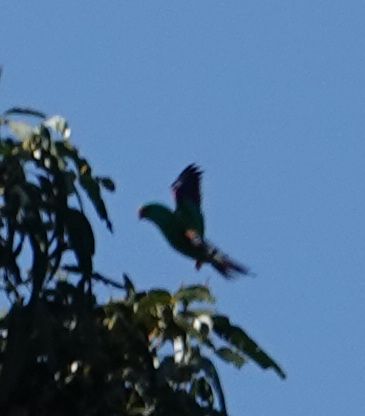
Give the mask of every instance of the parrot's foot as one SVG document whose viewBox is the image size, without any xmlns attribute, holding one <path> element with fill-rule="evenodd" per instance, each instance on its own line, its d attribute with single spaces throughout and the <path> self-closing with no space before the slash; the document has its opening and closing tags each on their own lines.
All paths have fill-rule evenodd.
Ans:
<svg viewBox="0 0 365 416">
<path fill-rule="evenodd" d="M 198 269 L 198 272 L 201 268 L 203 264 L 203 262 L 198 260 L 197 260 L 195 264 L 195 267 L 197 271 Z"/>
</svg>

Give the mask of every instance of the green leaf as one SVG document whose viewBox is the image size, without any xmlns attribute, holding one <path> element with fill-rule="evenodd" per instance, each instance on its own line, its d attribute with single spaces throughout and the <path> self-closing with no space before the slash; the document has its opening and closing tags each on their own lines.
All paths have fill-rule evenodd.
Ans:
<svg viewBox="0 0 365 416">
<path fill-rule="evenodd" d="M 246 361 L 244 357 L 227 347 L 221 347 L 215 351 L 216 355 L 220 357 L 223 360 L 227 362 L 232 364 L 238 368 L 241 368 Z"/>
<path fill-rule="evenodd" d="M 211 294 L 209 290 L 206 286 L 200 285 L 194 285 L 182 288 L 175 293 L 174 297 L 177 301 L 181 301 L 186 303 L 190 303 L 195 301 L 198 302 L 203 302 L 214 303 L 215 301 L 214 297 Z"/>
<path fill-rule="evenodd" d="M 262 368 L 267 369 L 272 368 L 282 379 L 286 378 L 286 375 L 276 362 L 257 345 L 257 343 L 253 340 L 239 327 L 231 324 L 228 317 L 221 315 L 214 315 L 213 320 L 214 325 L 213 328 L 214 332 L 220 337 L 235 347 L 240 351 L 246 354 Z"/>
<path fill-rule="evenodd" d="M 138 303 L 138 309 L 149 310 L 157 306 L 165 306 L 170 304 L 171 302 L 171 295 L 168 291 L 164 290 L 156 289 L 149 291 L 143 298 L 142 297 Z"/>
<path fill-rule="evenodd" d="M 183 331 L 181 332 L 188 334 L 190 337 L 195 338 L 202 342 L 204 341 L 204 339 L 202 335 L 199 331 L 198 329 L 194 328 L 194 326 L 187 320 L 178 315 L 174 317 L 174 322 L 177 326 L 179 328 Z"/>
</svg>

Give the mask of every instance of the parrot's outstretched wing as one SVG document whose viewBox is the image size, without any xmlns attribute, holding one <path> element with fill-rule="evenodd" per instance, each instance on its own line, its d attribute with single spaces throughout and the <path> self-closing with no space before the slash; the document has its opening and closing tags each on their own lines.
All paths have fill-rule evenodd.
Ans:
<svg viewBox="0 0 365 416">
<path fill-rule="evenodd" d="M 194 204 L 200 210 L 201 202 L 201 185 L 200 187 L 202 172 L 199 167 L 194 164 L 189 164 L 180 174 L 176 180 L 172 183 L 172 188 L 176 203 L 176 209 L 178 209 L 182 206 L 187 202 Z"/>
<path fill-rule="evenodd" d="M 202 237 L 204 234 L 204 220 L 201 208 L 201 180 L 202 172 L 199 167 L 194 164 L 191 164 L 184 169 L 173 183 L 172 188 L 176 204 L 176 208 L 175 212 L 176 216 L 186 228 L 196 230 Z"/>
</svg>

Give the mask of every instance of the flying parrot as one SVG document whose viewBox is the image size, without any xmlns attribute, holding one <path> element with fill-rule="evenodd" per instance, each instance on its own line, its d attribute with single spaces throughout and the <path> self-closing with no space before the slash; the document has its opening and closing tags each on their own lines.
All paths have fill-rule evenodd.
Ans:
<svg viewBox="0 0 365 416">
<path fill-rule="evenodd" d="M 210 263 L 224 278 L 232 278 L 237 272 L 246 275 L 250 274 L 249 268 L 234 261 L 215 246 L 205 239 L 204 232 L 204 217 L 201 208 L 201 192 L 200 188 L 202 172 L 199 167 L 194 164 L 189 164 L 172 184 L 172 189 L 176 205 L 175 211 L 159 203 L 152 203 L 142 206 L 139 211 L 139 218 L 149 220 L 157 226 L 171 246 L 180 253 L 192 258 L 196 261 L 196 269 L 199 270 L 204 263 Z"/>
</svg>

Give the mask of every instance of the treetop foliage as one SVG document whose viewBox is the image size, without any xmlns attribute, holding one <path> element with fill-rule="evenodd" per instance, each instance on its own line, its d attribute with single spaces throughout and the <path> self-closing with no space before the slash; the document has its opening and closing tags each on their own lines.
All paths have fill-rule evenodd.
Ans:
<svg viewBox="0 0 365 416">
<path fill-rule="evenodd" d="M 208 287 L 201 285 L 182 287 L 173 293 L 160 289 L 138 291 L 129 277 L 121 272 L 120 277 L 112 279 L 94 271 L 93 262 L 95 243 L 92 227 L 84 212 L 83 201 L 88 197 L 100 219 L 112 233 L 113 228 L 103 196 L 103 191 L 116 191 L 112 178 L 95 174 L 89 162 L 70 141 L 71 131 L 66 120 L 59 116 L 48 117 L 39 111 L 16 107 L 4 112 L 0 119 L 0 289 L 7 297 L 10 307 L 0 320 L 0 415 L 178 415 L 227 415 L 224 392 L 214 362 L 216 357 L 240 369 L 249 360 L 263 369 L 272 369 L 282 378 L 286 378 L 283 370 L 244 330 L 232 323 L 228 317 L 215 312 L 214 298 Z M 114 287 L 119 294 L 117 300 L 101 303 L 97 301 L 94 287 L 96 282 Z"/>
</svg>

